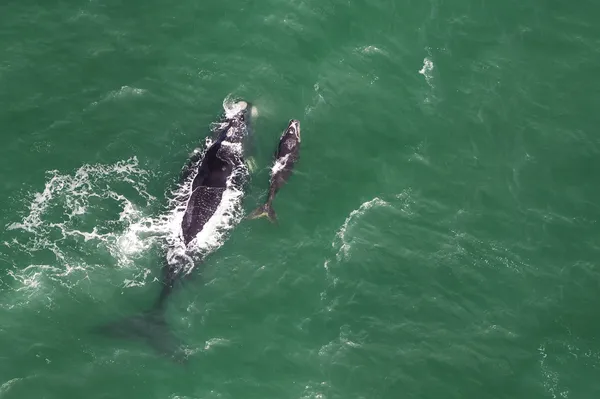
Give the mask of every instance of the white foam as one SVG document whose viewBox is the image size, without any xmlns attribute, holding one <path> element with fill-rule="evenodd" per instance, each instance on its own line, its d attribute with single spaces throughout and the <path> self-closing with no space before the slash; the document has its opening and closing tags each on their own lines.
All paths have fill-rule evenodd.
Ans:
<svg viewBox="0 0 600 399">
<path fill-rule="evenodd" d="M 30 253 L 38 251 L 48 250 L 55 254 L 59 265 L 65 270 L 85 264 L 77 253 L 81 248 L 76 251 L 65 247 L 64 240 L 79 240 L 83 238 L 84 243 L 91 242 L 91 248 L 104 248 L 116 258 L 119 266 L 131 265 L 134 257 L 150 245 L 138 237 L 127 233 L 123 240 L 119 231 L 114 231 L 114 223 L 123 223 L 132 226 L 142 216 L 135 201 L 140 201 L 150 204 L 155 198 L 146 192 L 146 183 L 149 173 L 139 167 L 137 158 L 133 158 L 110 165 L 100 164 L 82 166 L 73 174 L 61 174 L 57 171 L 47 171 L 49 177 L 42 192 L 34 194 L 28 213 L 20 222 L 13 223 L 8 226 L 8 230 L 23 230 L 30 233 L 28 238 L 19 240 L 15 239 L 9 245 Z M 99 210 L 114 208 L 115 203 L 120 209 L 118 219 L 110 218 L 95 222 L 90 229 L 82 228 L 80 224 Z M 31 287 L 31 283 L 21 278 L 22 283 Z"/>
<path fill-rule="evenodd" d="M 10 270 L 6 273 L 15 280 L 13 291 L 9 291 L 10 295 L 2 301 L 1 306 L 8 309 L 27 305 L 33 301 L 50 309 L 54 308 L 54 302 L 52 295 L 56 284 L 64 286 L 68 288 L 72 288 L 78 283 L 68 282 L 74 278 L 68 276 L 76 271 L 84 273 L 82 279 L 87 279 L 87 274 L 85 265 L 77 265 L 65 264 L 63 268 L 51 265 L 34 264 L 28 266 L 21 270 Z"/>
<path fill-rule="evenodd" d="M 376 197 L 371 200 L 364 203 L 357 209 L 352 211 L 346 219 L 344 223 L 335 236 L 338 238 L 332 242 L 332 246 L 341 245 L 336 256 L 338 261 L 347 257 L 352 244 L 346 238 L 347 230 L 351 224 L 355 222 L 357 218 L 358 218 L 365 214 L 367 210 L 377 206 L 388 206 L 389 204 L 385 201 L 377 197 Z"/>
<path fill-rule="evenodd" d="M 304 391 L 300 399 L 327 399 L 327 397 L 323 391 L 328 385 L 326 382 L 321 382 L 320 384 L 316 384 L 311 382 L 305 386 Z"/>
<path fill-rule="evenodd" d="M 124 288 L 139 287 L 144 286 L 146 281 L 147 281 L 148 276 L 152 273 L 150 269 L 144 269 L 139 273 L 132 279 L 125 279 L 124 282 Z"/>
<path fill-rule="evenodd" d="M 559 397 L 564 398 L 568 398 L 569 389 L 565 390 L 560 388 L 560 382 L 559 373 L 551 369 L 547 364 L 547 356 L 546 349 L 544 343 L 537 349 L 541 357 L 540 361 L 540 365 L 541 371 L 544 377 L 543 385 L 547 392 L 555 399 Z"/>
<path fill-rule="evenodd" d="M 211 347 L 216 346 L 225 346 L 229 344 L 230 342 L 229 340 L 222 338 L 212 338 L 207 341 L 206 341 L 204 349 L 206 351 L 210 349 Z"/>
<path fill-rule="evenodd" d="M 371 45 L 367 45 L 367 46 L 360 47 L 355 50 L 359 51 L 364 54 L 378 54 L 387 55 L 387 53 L 381 49 L 375 46 Z"/>
<path fill-rule="evenodd" d="M 8 230 L 21 229 L 33 233 L 39 228 L 48 225 L 46 221 L 42 220 L 49 207 L 59 205 L 66 208 L 66 215 L 69 220 L 79 215 L 85 214 L 89 205 L 89 199 L 93 197 L 129 202 L 124 196 L 110 190 L 110 185 L 121 181 L 130 184 L 140 194 L 148 200 L 154 198 L 145 191 L 145 179 L 148 173 L 138 168 L 138 158 L 134 157 L 124 161 L 120 161 L 112 165 L 85 165 L 78 169 L 74 175 L 62 175 L 56 170 L 48 171 L 49 178 L 42 192 L 34 194 L 34 198 L 29 207 L 29 214 L 20 222 L 13 223 L 8 226 Z M 132 174 L 135 178 L 131 178 Z"/>
<path fill-rule="evenodd" d="M 347 325 L 343 325 L 340 329 L 340 334 L 337 338 L 322 346 L 318 352 L 319 356 L 328 358 L 333 359 L 345 353 L 353 348 L 359 348 L 364 345 L 360 342 L 356 342 L 353 340 L 349 339 L 349 335 L 353 335 Z M 362 339 L 362 337 L 356 337 Z"/>
<path fill-rule="evenodd" d="M 246 101 L 236 101 L 230 94 L 223 100 L 223 108 L 225 112 L 225 117 L 228 119 L 232 118 L 240 112 L 246 109 L 248 105 Z"/>
<path fill-rule="evenodd" d="M 109 92 L 105 97 L 98 101 L 96 101 L 91 104 L 93 107 L 98 105 L 98 104 L 113 100 L 130 97 L 135 97 L 144 95 L 148 90 L 128 86 L 124 84 L 120 89 Z"/>
<path fill-rule="evenodd" d="M 428 85 L 432 88 L 434 88 L 433 84 L 432 83 L 433 76 L 432 72 L 434 68 L 434 65 L 432 61 L 428 58 L 424 58 L 423 65 L 423 67 L 418 72 L 424 76 Z"/>
<path fill-rule="evenodd" d="M 305 107 L 305 111 L 304 113 L 305 117 L 308 117 L 312 112 L 313 114 L 314 110 L 322 106 L 322 104 L 325 104 L 325 99 L 321 93 L 319 83 L 317 83 L 319 82 L 315 83 L 313 87 L 315 94 L 313 98 L 312 104 L 310 104 Z"/>
<path fill-rule="evenodd" d="M 33 290 L 34 292 L 40 285 L 41 271 L 37 271 L 30 273 L 27 272 L 27 270 L 34 266 L 32 265 L 25 269 L 22 273 L 17 274 L 13 271 L 9 271 L 8 274 L 20 283 L 20 287 L 17 288 L 16 291 L 21 291 L 25 290 L 29 291 Z"/>
<path fill-rule="evenodd" d="M 3 383 L 0 387 L 0 394 L 4 394 L 8 392 L 11 387 L 19 381 L 23 379 L 21 378 L 14 378 L 12 379 L 7 381 Z"/>
<path fill-rule="evenodd" d="M 15 270 L 11 274 L 17 283 L 16 291 L 24 290 L 31 295 L 44 292 L 43 282 L 48 279 L 57 281 L 61 284 L 70 286 L 74 283 L 66 281 L 65 277 L 75 270 L 84 270 L 92 266 L 83 260 L 81 252 L 86 252 L 82 245 L 90 241 L 90 251 L 99 248 L 109 251 L 118 261 L 119 265 L 129 265 L 142 246 L 138 237 L 130 237 L 125 247 L 119 232 L 115 232 L 113 227 L 116 222 L 132 223 L 139 215 L 135 202 L 140 200 L 149 204 L 154 198 L 146 192 L 146 184 L 148 173 L 139 167 L 137 159 L 134 157 L 111 165 L 99 164 L 82 166 L 72 174 L 62 174 L 55 170 L 47 172 L 48 177 L 42 192 L 31 194 L 32 200 L 25 215 L 22 220 L 8 225 L 8 230 L 22 230 L 28 233 L 5 243 L 7 247 L 35 256 L 38 251 L 51 251 L 57 258 L 55 266 L 15 265 Z M 94 222 L 93 227 L 87 229 L 81 225 L 99 209 L 113 208 L 115 204 L 122 209 L 117 220 L 109 218 Z M 76 249 L 65 241 L 82 240 Z M 89 278 L 86 272 L 82 278 Z"/>
<path fill-rule="evenodd" d="M 212 123 L 211 127 L 213 131 L 216 131 L 228 127 L 231 118 L 247 108 L 248 104 L 246 101 L 236 101 L 232 95 L 228 94 L 225 98 L 222 104 L 225 118 L 221 121 Z M 251 107 L 251 113 L 256 112 L 255 107 Z"/>
</svg>

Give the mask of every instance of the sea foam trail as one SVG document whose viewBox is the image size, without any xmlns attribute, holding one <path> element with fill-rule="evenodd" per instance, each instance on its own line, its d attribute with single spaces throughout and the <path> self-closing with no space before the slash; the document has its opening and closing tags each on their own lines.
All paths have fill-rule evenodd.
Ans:
<svg viewBox="0 0 600 399">
<path fill-rule="evenodd" d="M 144 223 L 143 213 L 145 208 L 155 202 L 156 198 L 149 194 L 146 186 L 151 173 L 141 168 L 136 156 L 111 164 L 86 164 L 71 173 L 62 173 L 56 170 L 47 171 L 43 190 L 23 196 L 29 203 L 25 206 L 21 220 L 8 224 L 8 238 L 2 243 L 10 255 L 12 266 L 7 272 L 7 282 L 12 288 L 10 298 L 6 297 L 5 306 L 22 305 L 38 299 L 51 305 L 53 289 L 58 286 L 64 286 L 71 290 L 78 290 L 80 281 L 93 280 L 95 268 L 107 268 L 113 264 L 121 268 L 131 267 L 134 261 L 151 243 L 151 238 L 131 235 L 131 230 L 140 230 L 137 226 Z M 124 286 L 131 285 L 133 279 L 145 279 L 148 275 L 132 269 L 133 276 L 125 278 Z M 113 261 L 107 262 L 107 255 Z"/>
<path fill-rule="evenodd" d="M 93 250 L 95 246 L 103 247 L 121 260 L 120 264 L 127 264 L 127 255 L 136 252 L 126 247 L 122 252 L 115 245 L 119 240 L 119 233 L 113 226 L 135 224 L 142 214 L 140 208 L 152 204 L 156 199 L 145 190 L 150 173 L 141 168 L 136 156 L 113 164 L 104 164 L 84 165 L 71 174 L 63 174 L 56 170 L 48 171 L 46 182 L 42 191 L 27 196 L 31 201 L 21 221 L 8 224 L 7 229 L 15 232 L 16 237 L 4 245 L 14 247 L 30 254 L 34 254 L 40 251 L 51 251 L 63 267 L 77 262 L 76 256 L 77 252 Z M 79 249 L 68 245 L 72 241 L 84 243 Z"/>
</svg>

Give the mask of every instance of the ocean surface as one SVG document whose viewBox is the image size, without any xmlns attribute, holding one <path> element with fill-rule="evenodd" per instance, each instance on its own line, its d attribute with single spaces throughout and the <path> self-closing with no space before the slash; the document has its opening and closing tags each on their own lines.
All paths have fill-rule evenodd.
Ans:
<svg viewBox="0 0 600 399">
<path fill-rule="evenodd" d="M 475 399 L 600 398 L 600 381 L 600 4 L 591 0 L 422 0 L 233 0 L 229 1 L 5 0 L 0 7 L 0 399 Z M 99 335 L 95 327 L 148 309 L 159 294 L 165 231 L 173 229 L 169 198 L 193 149 L 201 148 L 227 102 L 240 97 L 254 104 L 254 169 L 230 234 L 210 237 L 215 250 L 205 259 L 204 267 L 169 298 L 166 321 L 181 341 L 189 360 L 183 365 L 157 353 L 144 341 Z M 301 121 L 302 149 L 294 174 L 273 202 L 280 223 L 243 218 L 266 199 L 273 152 L 290 118 Z"/>
</svg>

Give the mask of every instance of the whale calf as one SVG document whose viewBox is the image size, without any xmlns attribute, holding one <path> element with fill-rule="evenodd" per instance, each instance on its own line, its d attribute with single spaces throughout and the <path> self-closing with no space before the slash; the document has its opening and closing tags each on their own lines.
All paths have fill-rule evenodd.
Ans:
<svg viewBox="0 0 600 399">
<path fill-rule="evenodd" d="M 250 214 L 248 218 L 253 219 L 266 216 L 272 222 L 276 221 L 277 217 L 272 205 L 274 199 L 278 191 L 287 181 L 291 174 L 295 164 L 299 159 L 299 155 L 301 140 L 300 123 L 296 118 L 289 121 L 288 126 L 282 134 L 277 148 L 274 155 L 275 161 L 271 170 L 269 193 L 266 202 Z"/>
<path fill-rule="evenodd" d="M 194 267 L 203 262 L 203 257 L 216 248 L 214 246 L 208 250 L 198 243 L 200 237 L 205 240 L 209 235 L 222 234 L 223 230 L 231 229 L 238 220 L 222 216 L 231 210 L 224 209 L 230 205 L 232 196 L 243 194 L 243 188 L 249 175 L 244 156 L 244 152 L 248 139 L 251 105 L 244 101 L 238 101 L 226 111 L 217 127 L 213 132 L 214 141 L 208 145 L 204 153 L 197 152 L 183 169 L 181 176 L 181 184 L 186 185 L 182 195 L 177 198 L 180 218 L 177 228 L 167 240 L 167 250 L 163 265 L 162 289 L 154 305 L 148 310 L 140 314 L 105 325 L 96 329 L 113 336 L 143 338 L 161 354 L 174 357 L 179 361 L 183 361 L 180 343 L 170 330 L 165 319 L 166 302 L 177 281 L 189 276 Z"/>
</svg>

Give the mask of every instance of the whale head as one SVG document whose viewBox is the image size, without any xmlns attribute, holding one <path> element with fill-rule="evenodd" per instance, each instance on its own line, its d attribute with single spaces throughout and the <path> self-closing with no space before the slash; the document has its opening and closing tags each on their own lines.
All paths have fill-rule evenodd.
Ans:
<svg viewBox="0 0 600 399">
<path fill-rule="evenodd" d="M 286 137 L 287 136 L 291 136 L 292 137 L 299 142 L 301 141 L 301 135 L 300 124 L 299 120 L 293 119 L 291 119 L 285 132 Z"/>
<path fill-rule="evenodd" d="M 233 143 L 240 142 L 244 140 L 249 133 L 250 127 L 251 112 L 252 106 L 249 102 L 242 100 L 238 100 L 224 104 L 224 114 L 221 122 L 221 126 L 226 129 L 226 140 Z"/>
<path fill-rule="evenodd" d="M 229 118 L 246 122 L 249 120 L 251 111 L 251 104 L 243 100 L 239 100 L 233 104 L 231 108 L 227 112 Z"/>
</svg>

